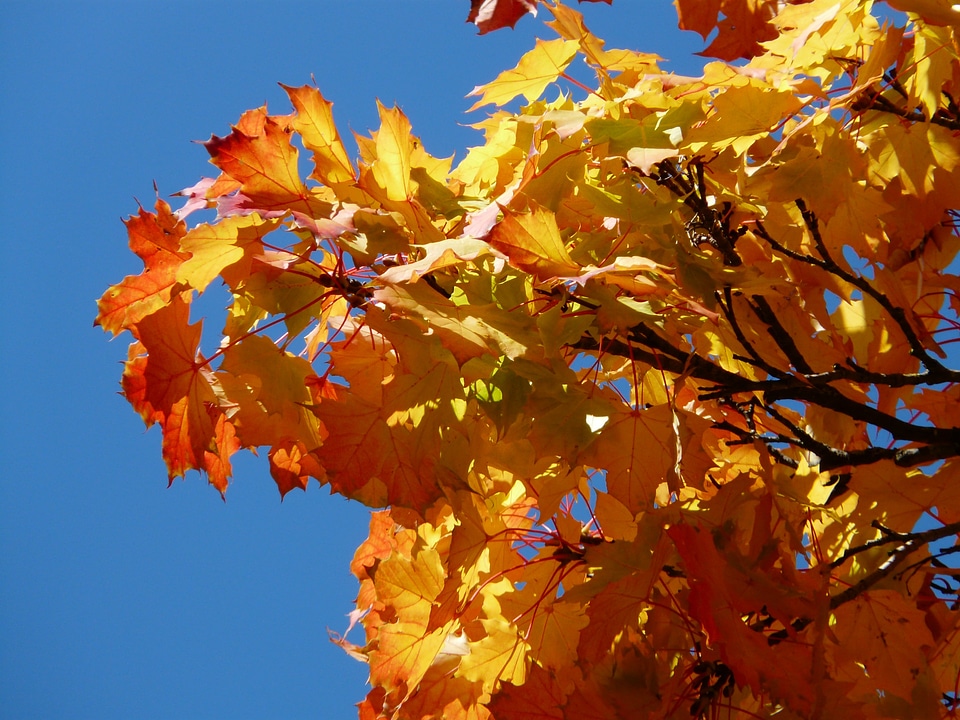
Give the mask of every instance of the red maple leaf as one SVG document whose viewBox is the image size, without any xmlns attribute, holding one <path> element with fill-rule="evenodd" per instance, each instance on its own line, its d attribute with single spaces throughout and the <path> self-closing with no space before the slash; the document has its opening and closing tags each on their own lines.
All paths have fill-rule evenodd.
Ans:
<svg viewBox="0 0 960 720">
<path fill-rule="evenodd" d="M 537 0 L 471 0 L 471 10 L 467 21 L 474 23 L 482 34 L 504 27 L 514 27 L 519 18 L 528 13 L 536 14 Z"/>
<path fill-rule="evenodd" d="M 519 18 L 528 13 L 536 15 L 537 0 L 471 0 L 471 10 L 467 21 L 476 24 L 482 34 L 505 27 L 514 27 Z M 579 0 L 579 2 L 604 2 L 610 5 L 613 0 Z"/>
</svg>

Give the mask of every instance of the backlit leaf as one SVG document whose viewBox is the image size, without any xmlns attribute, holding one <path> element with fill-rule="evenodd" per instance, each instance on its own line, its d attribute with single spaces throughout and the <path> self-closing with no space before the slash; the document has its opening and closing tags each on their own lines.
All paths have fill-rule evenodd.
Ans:
<svg viewBox="0 0 960 720">
<path fill-rule="evenodd" d="M 554 216 L 550 211 L 540 207 L 534 207 L 530 213 L 517 213 L 505 210 L 505 216 L 492 230 L 487 240 L 493 248 L 505 254 L 513 265 L 540 278 L 574 275 L 579 267 L 575 264 L 567 251 Z"/>
<path fill-rule="evenodd" d="M 250 111 L 241 125 L 234 127 L 230 135 L 222 138 L 214 136 L 205 144 L 213 163 L 231 178 L 240 184 L 241 207 L 265 213 L 281 213 L 290 210 L 321 217 L 329 214 L 330 206 L 308 190 L 299 177 L 298 152 L 291 143 L 292 129 L 275 118 L 268 116 L 264 107 L 257 111 Z"/>
<path fill-rule="evenodd" d="M 896 591 L 877 590 L 865 594 L 837 610 L 834 615 L 837 625 L 835 654 L 844 666 L 844 679 L 852 679 L 863 673 L 871 677 L 871 682 L 888 693 L 908 699 L 916 678 L 927 665 L 924 649 L 931 647 L 933 640 L 925 623 L 925 614 Z"/>
<path fill-rule="evenodd" d="M 521 59 L 516 68 L 502 73 L 492 82 L 475 88 L 469 95 L 479 95 L 480 99 L 471 107 L 471 111 L 490 103 L 502 106 L 521 94 L 529 103 L 538 98 L 550 83 L 555 82 L 576 55 L 578 48 L 578 43 L 569 40 L 557 39 L 548 41 L 538 40 L 535 49 L 528 52 Z"/>
<path fill-rule="evenodd" d="M 263 237 L 278 227 L 277 221 L 264 221 L 255 213 L 248 216 L 227 218 L 215 225 L 203 224 L 190 231 L 181 239 L 180 246 L 183 251 L 190 253 L 190 257 L 177 268 L 176 280 L 202 292 L 209 284 L 227 268 L 245 259 L 248 266 L 253 258 L 263 252 Z"/>
<path fill-rule="evenodd" d="M 667 483 L 677 464 L 677 444 L 673 426 L 673 414 L 668 406 L 662 405 L 646 410 L 622 413 L 612 417 L 584 454 L 583 461 L 587 464 L 607 469 L 607 492 L 631 512 L 636 513 L 651 508 L 659 489 Z"/>
<path fill-rule="evenodd" d="M 407 200 L 411 191 L 411 155 L 413 151 L 413 140 L 410 134 L 410 124 L 404 114 L 397 108 L 388 109 L 378 104 L 381 122 L 381 126 L 376 135 L 376 144 L 377 158 L 373 166 L 373 173 L 390 200 Z"/>
<path fill-rule="evenodd" d="M 505 27 L 513 27 L 519 18 L 528 13 L 536 14 L 537 0 L 471 0 L 471 8 L 467 21 L 476 24 L 482 34 Z"/>
<path fill-rule="evenodd" d="M 126 277 L 122 282 L 108 289 L 98 301 L 98 314 L 94 323 L 115 335 L 134 326 L 145 317 L 162 308 L 172 300 L 177 271 L 188 255 L 178 247 L 187 227 L 172 213 L 167 202 L 157 200 L 156 215 L 141 208 L 139 214 L 126 220 L 130 249 L 144 261 L 145 270 L 139 275 Z"/>
<path fill-rule="evenodd" d="M 230 471 L 229 457 L 240 447 L 233 427 L 217 409 L 209 372 L 205 369 L 197 353 L 201 324 L 188 325 L 189 305 L 176 299 L 169 305 L 140 321 L 137 330 L 142 348 L 147 355 L 145 361 L 135 358 L 128 361 L 124 375 L 124 393 L 148 424 L 160 423 L 163 433 L 163 455 L 171 481 L 192 469 L 206 470 L 210 480 L 221 492 L 225 491 Z"/>
<path fill-rule="evenodd" d="M 291 121 L 294 130 L 300 134 L 305 147 L 313 152 L 315 168 L 311 176 L 327 185 L 353 181 L 355 173 L 332 117 L 332 103 L 324 99 L 318 90 L 309 86 L 303 86 L 295 88 L 282 85 L 297 112 Z"/>
<path fill-rule="evenodd" d="M 206 143 L 219 174 L 181 192 L 185 205 L 175 212 L 162 201 L 126 221 L 130 246 L 145 269 L 110 288 L 98 302 L 97 325 L 132 336 L 122 378 L 123 394 L 146 424 L 160 424 L 169 478 L 199 469 L 222 494 L 230 479 L 232 454 L 241 447 L 264 453 L 281 497 L 313 480 L 377 510 L 350 567 L 360 584 L 345 634 L 330 637 L 353 658 L 369 663 L 371 690 L 358 707 L 362 720 L 610 720 L 614 718 L 944 718 L 956 715 L 960 614 L 956 542 L 960 535 L 960 423 L 958 417 L 960 66 L 948 3 L 896 0 L 905 17 L 860 0 L 677 0 L 680 26 L 700 33 L 716 61 L 677 75 L 641 49 L 607 49 L 578 12 L 560 2 L 545 4 L 556 40 L 541 40 L 516 66 L 473 93 L 498 109 L 474 126 L 482 135 L 459 162 L 429 155 L 401 110 L 378 105 L 379 129 L 355 137 L 359 158 L 351 162 L 326 98 L 312 87 L 287 88 L 292 114 L 247 111 L 227 136 Z M 534 0 L 476 0 L 469 16 L 483 34 L 536 9 Z M 216 282 L 229 304 L 220 316 L 206 295 Z M 301 178 L 297 147 L 313 155 L 308 178 Z M 191 301 L 211 317 L 190 325 Z M 566 72 L 578 53 L 586 60 L 574 77 Z M 555 81 L 565 92 L 541 99 Z"/>
</svg>

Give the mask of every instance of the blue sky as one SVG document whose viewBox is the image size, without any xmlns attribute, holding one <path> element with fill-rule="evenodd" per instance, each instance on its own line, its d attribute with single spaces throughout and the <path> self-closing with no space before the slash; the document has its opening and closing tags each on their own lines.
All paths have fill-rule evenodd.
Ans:
<svg viewBox="0 0 960 720">
<path fill-rule="evenodd" d="M 142 268 L 127 248 L 121 218 L 154 201 L 154 181 L 164 197 L 214 172 L 202 147 L 192 142 L 227 133 L 242 111 L 267 102 L 273 112 L 290 111 L 277 82 L 297 85 L 316 80 L 344 131 L 367 132 L 376 126 L 376 99 L 401 105 L 430 153 L 446 156 L 481 141 L 469 124 L 467 92 L 515 63 L 537 35 L 552 37 L 539 20 L 527 18 L 516 29 L 480 37 L 465 22 L 469 0 L 372 0 L 135 2 L 10 2 L 0 16 L 0 69 L 3 79 L 0 179 L 4 257 L 0 281 L 4 314 L 0 368 L 5 381 L 0 419 L 4 475 L 0 485 L 0 715 L 11 720 L 31 718 L 355 718 L 354 706 L 365 694 L 366 669 L 327 641 L 327 628 L 343 630 L 357 589 L 347 563 L 366 533 L 369 512 L 315 486 L 282 502 L 261 460 L 241 457 L 226 502 L 197 475 L 167 488 L 158 430 L 148 432 L 117 392 L 127 339 L 114 340 L 92 326 L 96 299 L 107 286 Z M 698 37 L 678 32 L 669 0 L 621 0 L 613 5 L 583 4 L 588 25 L 612 46 L 625 46 L 663 54 L 677 72 L 698 72 Z"/>
</svg>

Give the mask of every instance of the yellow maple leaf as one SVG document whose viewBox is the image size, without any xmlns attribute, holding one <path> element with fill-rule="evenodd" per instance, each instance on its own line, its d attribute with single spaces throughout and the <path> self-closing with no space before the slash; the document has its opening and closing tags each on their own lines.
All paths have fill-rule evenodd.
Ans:
<svg viewBox="0 0 960 720">
<path fill-rule="evenodd" d="M 281 85 L 287 93 L 296 111 L 291 121 L 294 130 L 300 134 L 305 147 L 313 152 L 315 167 L 311 177 L 325 184 L 332 184 L 352 181 L 356 175 L 333 120 L 332 111 L 332 103 L 326 100 L 317 89 L 306 85 L 297 88 Z"/>
<path fill-rule="evenodd" d="M 887 0 L 888 4 L 898 10 L 919 15 L 927 22 L 939 25 L 950 25 L 955 26 L 960 25 L 960 10 L 952 0 Z"/>
<path fill-rule="evenodd" d="M 528 645 L 520 636 L 516 627 L 501 616 L 480 620 L 486 634 L 479 641 L 470 643 L 470 653 L 461 659 L 457 675 L 471 681 L 482 682 L 485 690 L 490 691 L 503 681 L 518 685 L 522 684 L 526 678 Z"/>
<path fill-rule="evenodd" d="M 787 89 L 782 91 L 750 85 L 727 88 L 712 101 L 713 112 L 703 124 L 691 130 L 682 144 L 697 150 L 708 146 L 718 150 L 731 145 L 739 154 L 752 144 L 755 139 L 768 133 L 784 119 L 796 113 L 802 104 L 796 95 Z"/>
<path fill-rule="evenodd" d="M 389 200 L 400 201 L 408 200 L 411 190 L 411 155 L 413 151 L 413 139 L 410 134 L 411 127 L 409 121 L 399 108 L 387 108 L 378 102 L 378 109 L 382 126 L 376 134 L 375 145 L 377 157 L 372 167 L 374 177 L 385 191 Z"/>
<path fill-rule="evenodd" d="M 488 239 L 490 245 L 507 256 L 514 266 L 543 278 L 574 275 L 580 268 L 571 258 L 560 235 L 560 231 L 554 214 L 547 209 L 534 205 L 530 213 L 516 213 L 504 208 L 505 218 L 492 229 Z"/>
<path fill-rule="evenodd" d="M 529 103 L 538 98 L 549 84 L 556 81 L 575 56 L 579 48 L 579 43 L 571 40 L 556 39 L 548 41 L 538 40 L 534 49 L 524 54 L 516 67 L 502 73 L 492 82 L 476 87 L 469 95 L 482 97 L 470 108 L 470 112 L 489 103 L 501 106 L 522 94 Z"/>
<path fill-rule="evenodd" d="M 378 634 L 378 647 L 370 656 L 370 671 L 372 680 L 391 690 L 404 685 L 409 693 L 414 689 L 435 659 L 449 633 L 449 628 L 438 628 L 428 634 L 427 629 L 433 603 L 439 594 L 443 583 L 443 570 L 438 552 L 431 549 L 424 549 L 410 559 L 395 553 L 376 566 L 373 576 L 379 600 L 394 611 L 397 620 L 380 626 Z"/>
<path fill-rule="evenodd" d="M 264 220 L 256 212 L 249 215 L 228 217 L 215 224 L 202 224 L 189 231 L 181 242 L 181 250 L 191 253 L 190 258 L 183 263 L 177 271 L 176 280 L 202 292 L 219 275 L 227 268 L 243 259 L 245 255 L 257 254 L 263 250 L 262 238 L 279 226 L 279 220 Z"/>
</svg>

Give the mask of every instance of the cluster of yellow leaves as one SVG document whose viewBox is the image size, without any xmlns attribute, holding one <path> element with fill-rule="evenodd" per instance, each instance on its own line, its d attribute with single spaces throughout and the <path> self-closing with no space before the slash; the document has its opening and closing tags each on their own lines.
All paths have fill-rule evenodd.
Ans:
<svg viewBox="0 0 960 720">
<path fill-rule="evenodd" d="M 123 377 L 124 394 L 148 424 L 160 423 L 170 479 L 199 468 L 224 493 L 234 451 L 265 447 L 281 494 L 314 479 L 379 511 L 353 561 L 364 640 L 338 642 L 370 665 L 371 691 L 360 707 L 360 718 L 578 718 L 730 716 L 801 718 L 947 717 L 955 710 L 960 657 L 960 614 L 941 586 L 953 571 L 931 563 L 932 544 L 907 540 L 921 521 L 954 537 L 960 517 L 959 382 L 924 382 L 924 377 L 955 378 L 937 359 L 958 335 L 957 237 L 960 63 L 955 28 L 920 3 L 897 2 L 912 15 L 906 28 L 879 25 L 869 0 L 815 0 L 802 4 L 720 0 L 678 3 L 683 26 L 707 34 L 724 15 L 712 55 L 747 63 L 710 62 L 696 79 L 664 73 L 653 55 L 604 47 L 572 8 L 548 5 L 557 39 L 540 42 L 511 70 L 476 90 L 477 107 L 527 100 L 520 112 L 497 111 L 477 125 L 485 139 L 457 164 L 428 155 L 400 109 L 380 107 L 380 129 L 357 140 L 360 159 L 352 162 L 333 122 L 330 103 L 313 87 L 286 88 L 294 113 L 246 112 L 228 136 L 206 143 L 219 175 L 184 192 L 189 202 L 175 214 L 163 200 L 127 221 L 130 245 L 146 267 L 103 294 L 97 323 L 134 336 Z M 220 342 L 207 349 L 190 303 L 218 277 L 232 296 Z M 597 89 L 581 100 L 542 98 L 578 59 L 596 70 Z M 309 179 L 299 177 L 295 133 L 314 163 Z M 188 230 L 184 219 L 197 208 L 217 216 Z M 908 462 L 913 451 L 930 452 L 937 465 Z"/>
</svg>

